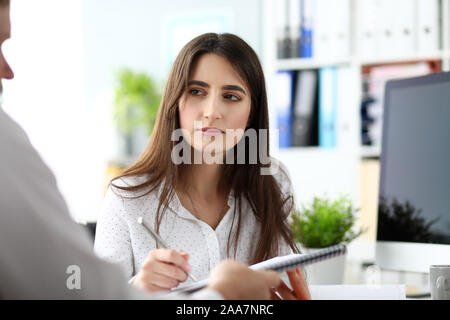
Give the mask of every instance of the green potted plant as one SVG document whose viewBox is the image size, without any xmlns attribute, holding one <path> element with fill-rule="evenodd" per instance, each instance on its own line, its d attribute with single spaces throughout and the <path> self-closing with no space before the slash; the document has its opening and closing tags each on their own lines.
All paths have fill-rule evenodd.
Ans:
<svg viewBox="0 0 450 320">
<path fill-rule="evenodd" d="M 155 122 L 157 113 L 161 99 L 161 94 L 158 85 L 149 75 L 144 72 L 136 72 L 128 68 L 121 68 L 116 73 L 116 85 L 114 89 L 113 119 L 117 127 L 124 136 L 125 140 L 126 149 L 125 153 L 126 157 L 134 156 L 142 150 L 134 150 L 132 146 L 136 143 L 132 140 L 136 139 L 136 131 L 140 129 L 145 135 L 150 136 Z"/>
<path fill-rule="evenodd" d="M 359 210 L 354 208 L 351 200 L 346 196 L 341 195 L 338 199 L 332 200 L 326 197 L 314 197 L 313 202 L 307 205 L 302 205 L 301 209 L 294 212 L 290 224 L 292 233 L 303 252 L 313 252 L 316 250 L 341 243 L 348 244 L 362 234 L 364 230 L 355 230 L 356 217 L 355 213 Z M 345 263 L 345 256 L 342 256 L 310 265 L 307 269 L 310 284 L 338 284 L 343 282 Z"/>
</svg>

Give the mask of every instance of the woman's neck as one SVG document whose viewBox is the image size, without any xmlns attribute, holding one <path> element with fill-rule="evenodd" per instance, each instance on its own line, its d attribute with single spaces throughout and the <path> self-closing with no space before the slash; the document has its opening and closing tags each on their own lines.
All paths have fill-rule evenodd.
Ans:
<svg viewBox="0 0 450 320">
<path fill-rule="evenodd" d="M 194 193 L 199 198 L 204 199 L 208 199 L 215 198 L 220 191 L 220 182 L 222 166 L 219 164 L 191 164 L 186 175 L 186 179 L 184 183 L 189 190 L 189 191 Z"/>
</svg>

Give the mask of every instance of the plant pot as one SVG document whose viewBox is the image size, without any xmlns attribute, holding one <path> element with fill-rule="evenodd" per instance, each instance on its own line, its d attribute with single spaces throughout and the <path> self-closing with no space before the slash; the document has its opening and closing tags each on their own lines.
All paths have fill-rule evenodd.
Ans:
<svg viewBox="0 0 450 320">
<path fill-rule="evenodd" d="M 305 266 L 306 276 L 306 280 L 309 285 L 328 285 L 343 284 L 344 279 L 344 275 L 346 260 L 346 254 L 345 254 Z M 312 253 L 322 249 L 310 248 L 303 248 L 302 251 L 304 253 Z"/>
</svg>

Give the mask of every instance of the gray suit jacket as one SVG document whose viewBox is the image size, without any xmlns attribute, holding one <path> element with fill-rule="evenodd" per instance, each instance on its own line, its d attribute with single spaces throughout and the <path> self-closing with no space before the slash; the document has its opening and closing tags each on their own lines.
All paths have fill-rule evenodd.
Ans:
<svg viewBox="0 0 450 320">
<path fill-rule="evenodd" d="M 205 290 L 192 296 L 178 295 L 150 295 L 129 285 L 120 268 L 98 258 L 93 252 L 92 243 L 86 230 L 71 218 L 64 200 L 57 187 L 55 177 L 31 145 L 25 133 L 0 107 L 0 298 L 7 299 L 183 299 L 187 298 L 208 299 L 222 299 L 221 295 L 211 290 Z"/>
</svg>

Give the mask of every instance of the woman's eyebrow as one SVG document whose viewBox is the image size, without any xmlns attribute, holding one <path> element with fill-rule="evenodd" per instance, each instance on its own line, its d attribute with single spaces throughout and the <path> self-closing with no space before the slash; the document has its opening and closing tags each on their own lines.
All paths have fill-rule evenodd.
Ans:
<svg viewBox="0 0 450 320">
<path fill-rule="evenodd" d="M 245 90 L 241 87 L 237 85 L 225 85 L 221 88 L 225 90 L 230 90 L 242 92 L 245 96 L 246 94 Z M 192 80 L 188 82 L 188 86 L 195 85 L 196 85 L 203 87 L 208 88 L 211 86 L 207 83 L 202 81 L 196 80 Z"/>
<path fill-rule="evenodd" d="M 245 90 L 241 87 L 236 85 L 226 85 L 222 87 L 222 89 L 229 90 L 237 91 L 242 92 L 245 96 L 246 94 Z"/>
<path fill-rule="evenodd" d="M 210 86 L 210 85 L 202 81 L 197 80 L 193 80 L 188 82 L 188 86 L 195 85 L 201 86 L 202 87 L 209 88 Z"/>
</svg>

